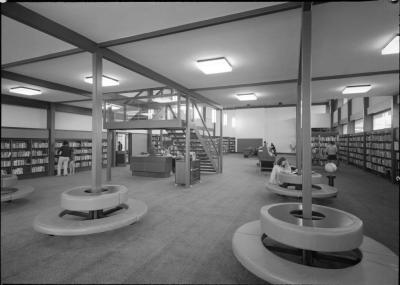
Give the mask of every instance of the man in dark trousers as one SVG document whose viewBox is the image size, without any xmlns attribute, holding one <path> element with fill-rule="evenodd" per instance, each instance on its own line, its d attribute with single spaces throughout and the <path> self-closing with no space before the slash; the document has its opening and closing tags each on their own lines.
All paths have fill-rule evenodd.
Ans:
<svg viewBox="0 0 400 285">
<path fill-rule="evenodd" d="M 68 163 L 70 158 L 72 154 L 72 150 L 69 146 L 67 141 L 63 141 L 63 146 L 58 150 L 57 154 L 59 155 L 57 169 L 57 176 L 61 176 L 61 167 L 63 167 L 64 171 L 64 176 L 67 176 L 68 174 Z"/>
</svg>

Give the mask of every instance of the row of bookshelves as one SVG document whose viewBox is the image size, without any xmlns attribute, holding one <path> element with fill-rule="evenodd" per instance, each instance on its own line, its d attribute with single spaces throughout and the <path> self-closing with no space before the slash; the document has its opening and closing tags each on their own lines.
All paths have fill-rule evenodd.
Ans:
<svg viewBox="0 0 400 285">
<path fill-rule="evenodd" d="M 339 136 L 338 156 L 340 160 L 364 169 L 373 171 L 384 175 L 394 180 L 396 175 L 398 175 L 400 166 L 399 163 L 399 154 L 398 129 L 385 129 L 383 130 L 346 135 Z"/>
<path fill-rule="evenodd" d="M 22 177 L 31 174 L 36 174 L 49 175 L 49 153 L 50 151 L 48 139 L 33 139 L 11 138 L 1 138 L 1 168 L 3 172 L 16 174 Z M 80 168 L 91 167 L 92 151 L 92 142 L 88 139 L 72 139 L 67 141 L 73 151 L 75 163 L 75 167 Z M 102 150 L 103 166 L 107 164 L 107 141 L 103 139 L 102 146 Z M 57 152 L 62 145 L 64 140 L 56 140 L 55 145 L 54 154 L 57 155 Z M 58 159 L 56 155 L 54 163 L 57 163 Z M 57 165 L 55 165 L 55 169 L 57 169 Z"/>
<path fill-rule="evenodd" d="M 312 132 L 311 141 L 312 163 L 318 165 L 322 165 L 326 162 L 327 158 L 326 148 L 331 142 L 335 142 L 336 143 L 338 139 L 338 134 L 335 132 L 330 132 L 326 131 L 318 132 L 314 131 Z"/>
</svg>

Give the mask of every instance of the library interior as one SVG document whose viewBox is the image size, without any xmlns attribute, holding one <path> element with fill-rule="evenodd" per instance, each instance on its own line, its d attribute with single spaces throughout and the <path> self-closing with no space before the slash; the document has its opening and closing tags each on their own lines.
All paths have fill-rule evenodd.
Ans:
<svg viewBox="0 0 400 285">
<path fill-rule="evenodd" d="M 399 134 L 399 5 L 395 0 L 339 2 L 1 2 L 2 73 L 1 77 L 1 283 L 8 284 L 122 284 L 195 284 L 399 284 L 399 187 L 400 179 Z"/>
</svg>

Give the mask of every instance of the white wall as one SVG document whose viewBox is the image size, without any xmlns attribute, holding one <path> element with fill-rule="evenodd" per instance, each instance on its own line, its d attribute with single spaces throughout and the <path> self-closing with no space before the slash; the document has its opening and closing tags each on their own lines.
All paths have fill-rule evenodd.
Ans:
<svg viewBox="0 0 400 285">
<path fill-rule="evenodd" d="M 296 107 L 281 107 L 279 108 L 258 108 L 229 110 L 225 110 L 228 116 L 228 126 L 223 128 L 223 136 L 239 138 L 261 138 L 269 144 L 273 142 L 276 147 L 278 152 L 290 152 L 290 144 L 295 145 L 296 143 Z M 326 105 L 321 106 L 312 106 L 311 123 L 312 128 L 330 128 L 330 114 L 326 112 Z M 236 127 L 232 128 L 232 118 L 236 117 Z M 217 129 L 219 129 L 219 118 L 218 116 Z"/>
<path fill-rule="evenodd" d="M 9 127 L 32 128 L 40 128 L 44 129 L 47 128 L 47 110 L 45 109 L 34 108 L 3 104 L 1 104 L 1 127 Z"/>
<path fill-rule="evenodd" d="M 341 120 L 349 118 L 348 117 L 348 103 L 347 103 L 343 105 L 342 104 L 341 111 Z"/>
<path fill-rule="evenodd" d="M 134 156 L 136 155 L 140 155 L 141 152 L 147 152 L 147 134 L 141 133 L 133 133 L 132 136 L 132 155 Z"/>
<path fill-rule="evenodd" d="M 67 130 L 88 131 L 92 131 L 92 116 L 83 115 L 63 112 L 55 112 L 55 129 L 58 130 Z"/>
<path fill-rule="evenodd" d="M 364 107 L 364 99 L 363 97 L 360 97 L 352 99 L 352 114 L 363 113 Z"/>
</svg>

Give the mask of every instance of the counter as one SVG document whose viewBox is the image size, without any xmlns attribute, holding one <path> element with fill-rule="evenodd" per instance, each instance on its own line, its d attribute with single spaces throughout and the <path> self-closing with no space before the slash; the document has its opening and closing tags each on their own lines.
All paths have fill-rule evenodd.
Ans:
<svg viewBox="0 0 400 285">
<path fill-rule="evenodd" d="M 132 156 L 130 166 L 131 172 L 132 170 L 132 175 L 140 176 L 155 177 L 169 177 L 172 169 L 172 157 L 166 156 Z"/>
</svg>

